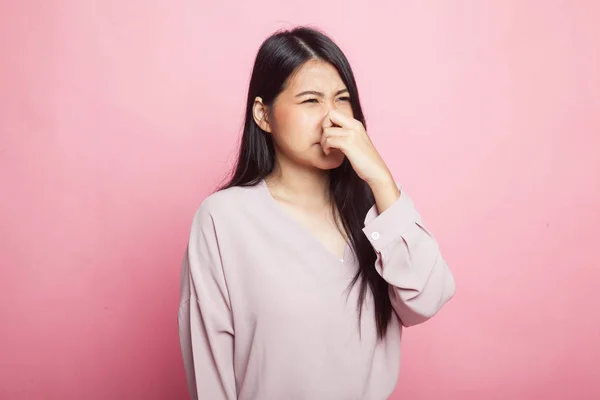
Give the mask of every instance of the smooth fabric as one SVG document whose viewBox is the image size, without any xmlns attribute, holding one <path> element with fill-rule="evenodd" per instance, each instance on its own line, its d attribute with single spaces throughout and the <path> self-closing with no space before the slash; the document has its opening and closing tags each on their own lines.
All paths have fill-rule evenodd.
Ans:
<svg viewBox="0 0 600 400">
<path fill-rule="evenodd" d="M 178 317 L 180 341 L 191 399 L 222 400 L 384 400 L 393 392 L 399 376 L 402 328 L 424 322 L 435 314 L 455 294 L 455 282 L 434 238 L 425 227 L 411 200 L 401 187 L 401 197 L 380 215 L 374 205 L 365 217 L 364 233 L 378 255 L 373 267 L 390 285 L 390 295 L 395 312 L 385 340 L 378 342 L 371 297 L 367 298 L 359 328 L 357 305 L 358 284 L 348 291 L 348 286 L 359 267 L 348 245 L 342 261 L 280 207 L 263 180 L 256 187 L 235 187 L 212 194 L 202 202 L 194 216 L 181 274 L 181 298 Z"/>
</svg>

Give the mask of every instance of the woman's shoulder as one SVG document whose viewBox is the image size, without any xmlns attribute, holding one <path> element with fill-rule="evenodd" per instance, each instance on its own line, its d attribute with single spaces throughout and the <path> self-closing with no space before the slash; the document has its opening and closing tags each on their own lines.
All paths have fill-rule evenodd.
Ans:
<svg viewBox="0 0 600 400">
<path fill-rule="evenodd" d="M 247 212 L 250 207 L 258 201 L 260 201 L 260 196 L 257 195 L 260 183 L 253 186 L 235 186 L 219 190 L 208 195 L 200 204 L 195 214 L 195 219 L 201 218 L 202 219 L 209 217 L 212 219 L 217 218 L 221 218 L 234 216 L 235 214 Z"/>
</svg>

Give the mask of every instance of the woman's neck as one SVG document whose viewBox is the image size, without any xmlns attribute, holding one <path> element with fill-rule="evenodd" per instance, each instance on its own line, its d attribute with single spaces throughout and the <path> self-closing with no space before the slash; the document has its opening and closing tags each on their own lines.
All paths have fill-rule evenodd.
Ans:
<svg viewBox="0 0 600 400">
<path fill-rule="evenodd" d="M 301 206 L 312 207 L 319 207 L 330 205 L 329 187 L 329 172 L 315 168 L 311 169 L 297 165 L 282 165 L 278 162 L 273 171 L 265 180 L 273 195 L 283 200 L 288 201 Z"/>
</svg>

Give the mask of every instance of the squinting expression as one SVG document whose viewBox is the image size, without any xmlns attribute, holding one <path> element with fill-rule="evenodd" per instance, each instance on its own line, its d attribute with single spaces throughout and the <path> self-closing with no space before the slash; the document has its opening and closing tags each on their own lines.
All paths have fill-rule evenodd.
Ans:
<svg viewBox="0 0 600 400">
<path fill-rule="evenodd" d="M 331 64 L 317 60 L 311 60 L 303 65 L 292 78 L 286 87 L 275 100 L 270 115 L 270 128 L 278 155 L 296 163 L 325 170 L 338 167 L 344 161 L 344 154 L 338 150 L 332 150 L 329 155 L 325 155 L 320 143 L 324 127 L 334 126 L 327 116 L 330 110 L 335 109 L 353 117 L 349 94 L 345 85 L 336 69 Z"/>
</svg>

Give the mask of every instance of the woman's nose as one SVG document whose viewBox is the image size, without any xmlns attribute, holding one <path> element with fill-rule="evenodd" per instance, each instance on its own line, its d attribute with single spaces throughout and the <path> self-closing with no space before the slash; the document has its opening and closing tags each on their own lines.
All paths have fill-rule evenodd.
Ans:
<svg viewBox="0 0 600 400">
<path fill-rule="evenodd" d="M 323 117 L 323 128 L 325 128 L 333 126 L 333 124 L 329 117 L 329 112 L 332 110 L 336 110 L 337 106 L 334 101 L 334 103 L 328 104 L 325 108 L 325 113 Z"/>
<path fill-rule="evenodd" d="M 329 116 L 329 109 L 325 114 L 323 118 L 322 127 L 323 129 L 328 128 L 333 126 L 333 124 Z"/>
</svg>

